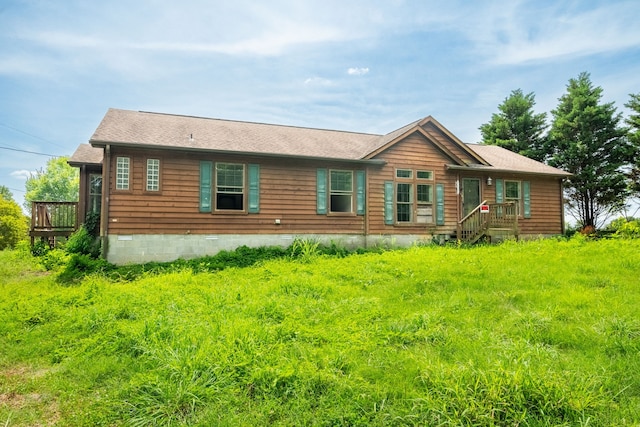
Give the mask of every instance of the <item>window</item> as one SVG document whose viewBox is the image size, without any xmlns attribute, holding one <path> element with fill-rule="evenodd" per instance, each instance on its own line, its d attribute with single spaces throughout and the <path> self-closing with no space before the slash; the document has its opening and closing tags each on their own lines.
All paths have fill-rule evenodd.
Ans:
<svg viewBox="0 0 640 427">
<path fill-rule="evenodd" d="M 433 172 L 424 170 L 396 169 L 395 198 L 396 222 L 401 223 L 433 223 L 433 182 Z"/>
<path fill-rule="evenodd" d="M 116 162 L 116 190 L 129 190 L 130 165 L 130 159 L 127 157 L 117 157 Z"/>
<path fill-rule="evenodd" d="M 146 187 L 146 191 L 159 191 L 160 159 L 147 159 Z"/>
<path fill-rule="evenodd" d="M 215 210 L 244 210 L 244 164 L 216 163 L 215 202 Z"/>
<path fill-rule="evenodd" d="M 89 174 L 89 204 L 88 211 L 94 213 L 100 213 L 101 211 L 102 182 L 102 174 Z"/>
<path fill-rule="evenodd" d="M 348 213 L 352 212 L 353 194 L 353 172 L 349 171 L 330 170 L 330 212 L 337 212 Z"/>
<path fill-rule="evenodd" d="M 519 181 L 508 181 L 504 180 L 505 190 L 505 202 L 511 202 L 515 203 L 516 209 L 516 214 L 520 214 L 521 187 L 521 186 Z"/>
</svg>

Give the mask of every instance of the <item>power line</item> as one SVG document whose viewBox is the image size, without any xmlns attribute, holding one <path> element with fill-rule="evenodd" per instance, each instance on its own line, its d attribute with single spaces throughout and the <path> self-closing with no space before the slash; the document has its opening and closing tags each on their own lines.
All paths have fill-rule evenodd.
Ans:
<svg viewBox="0 0 640 427">
<path fill-rule="evenodd" d="M 38 136 L 19 129 L 15 127 L 8 125 L 4 123 L 0 122 L 0 126 L 2 126 L 12 130 L 23 134 L 40 140 L 57 146 L 63 148 L 64 148 L 62 145 L 55 143 L 51 141 Z"/>
<path fill-rule="evenodd" d="M 60 157 L 59 155 L 55 155 L 37 152 L 32 151 L 24 150 L 8 147 L 0 146 L 0 149 L 4 149 L 14 151 L 27 153 L 37 155 L 41 155 L 50 157 L 54 158 L 56 157 Z"/>
</svg>

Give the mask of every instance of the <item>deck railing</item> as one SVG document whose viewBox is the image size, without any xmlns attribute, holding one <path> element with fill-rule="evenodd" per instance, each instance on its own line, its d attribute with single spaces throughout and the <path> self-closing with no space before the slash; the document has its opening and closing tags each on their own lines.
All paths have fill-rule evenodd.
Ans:
<svg viewBox="0 0 640 427">
<path fill-rule="evenodd" d="M 79 225 L 78 220 L 78 202 L 32 202 L 32 209 L 30 233 L 32 246 L 36 237 L 40 237 L 42 240 L 46 240 L 52 246 L 55 242 L 55 238 L 60 236 L 67 237 L 77 230 Z"/>
<path fill-rule="evenodd" d="M 484 201 L 479 205 L 458 223 L 458 239 L 467 242 L 474 243 L 492 231 L 499 230 L 508 234 L 517 235 L 518 231 L 518 215 L 516 203 L 488 203 Z"/>
</svg>

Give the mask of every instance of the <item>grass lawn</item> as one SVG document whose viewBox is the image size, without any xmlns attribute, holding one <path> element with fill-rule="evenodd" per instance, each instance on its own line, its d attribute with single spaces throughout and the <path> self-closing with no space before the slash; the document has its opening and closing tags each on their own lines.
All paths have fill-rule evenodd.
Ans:
<svg viewBox="0 0 640 427">
<path fill-rule="evenodd" d="M 568 241 L 549 240 L 469 248 L 423 247 L 340 258 L 321 256 L 267 261 L 250 268 L 232 268 L 213 273 L 195 273 L 187 268 L 120 281 L 94 274 L 73 285 L 63 285 L 37 265 L 37 260 L 17 251 L 0 251 L 0 426 L 155 426 L 242 426 L 265 425 L 375 426 L 509 426 L 640 425 L 640 240 L 587 241 L 576 237 Z"/>
</svg>

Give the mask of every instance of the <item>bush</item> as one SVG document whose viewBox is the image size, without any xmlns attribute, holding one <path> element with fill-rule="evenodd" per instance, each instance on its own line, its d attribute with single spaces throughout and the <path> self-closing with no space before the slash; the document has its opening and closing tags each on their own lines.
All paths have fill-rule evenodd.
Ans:
<svg viewBox="0 0 640 427">
<path fill-rule="evenodd" d="M 57 276 L 59 282 L 66 283 L 71 283 L 79 281 L 86 275 L 94 273 L 106 272 L 113 269 L 113 265 L 101 258 L 95 259 L 85 254 L 73 253 L 70 259 L 63 271 Z"/>
<path fill-rule="evenodd" d="M 90 233 L 84 225 L 83 225 L 73 234 L 68 239 L 65 247 L 66 251 L 71 254 L 78 254 L 87 255 L 93 258 L 99 258 L 101 247 L 99 238 L 96 237 Z"/>
</svg>

